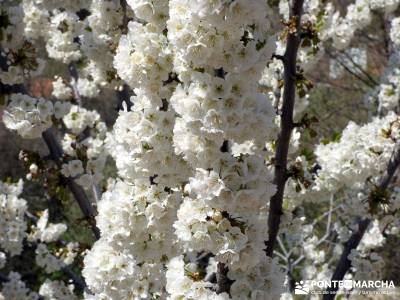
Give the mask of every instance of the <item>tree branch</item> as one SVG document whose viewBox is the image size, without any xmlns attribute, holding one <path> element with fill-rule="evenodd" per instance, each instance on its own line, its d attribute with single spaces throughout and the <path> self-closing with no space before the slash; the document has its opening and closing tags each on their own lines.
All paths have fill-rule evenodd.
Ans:
<svg viewBox="0 0 400 300">
<path fill-rule="evenodd" d="M 94 218 L 97 214 L 96 210 L 91 203 L 87 197 L 83 189 L 70 178 L 65 178 L 68 186 L 77 201 L 84 216 L 88 218 L 89 222 L 91 223 L 91 227 L 96 239 L 100 239 L 100 234 L 99 229 L 95 226 Z M 61 147 L 58 143 L 52 132 L 51 128 L 44 132 L 43 132 L 42 136 L 49 150 L 51 158 L 55 161 L 58 166 L 61 167 L 61 159 L 63 155 L 63 152 Z M 25 88 L 23 85 L 5 86 L 0 81 L 0 92 L 25 92 Z M 6 63 L 4 58 L 0 54 L 0 69 L 2 70 L 6 67 L 5 65 Z M 76 75 L 76 69 L 69 69 L 72 70 L 72 76 Z M 2 51 L 1 47 L 0 51 Z"/>
<path fill-rule="evenodd" d="M 89 294 L 93 294 L 88 288 L 83 278 L 76 274 L 74 272 L 69 266 L 65 266 L 61 269 L 64 273 L 66 275 L 70 278 L 75 285 L 76 286 L 83 291 L 84 291 Z"/>
<path fill-rule="evenodd" d="M 341 281 L 350 268 L 351 266 L 351 262 L 348 257 L 352 250 L 357 248 L 363 237 L 368 227 L 373 220 L 370 218 L 366 218 L 359 221 L 357 231 L 353 233 L 349 240 L 344 244 L 344 249 L 342 253 L 333 275 L 331 281 Z M 397 142 L 392 153 L 390 160 L 384 174 L 379 178 L 377 188 L 381 190 L 385 190 L 388 186 L 400 164 L 400 142 Z M 336 287 L 332 287 L 326 289 L 327 294 L 324 295 L 323 300 L 333 300 L 339 287 L 335 286 Z"/>
<path fill-rule="evenodd" d="M 347 58 L 353 65 L 354 66 L 362 73 L 363 73 L 374 86 L 378 86 L 379 84 L 379 82 L 378 82 L 366 71 L 364 69 L 361 65 L 354 61 L 354 60 L 346 51 L 343 53 Z"/>
<path fill-rule="evenodd" d="M 127 34 L 128 28 L 129 19 L 127 15 L 127 4 L 126 0 L 120 0 L 120 4 L 122 8 L 123 15 L 122 24 L 122 34 Z"/>
<path fill-rule="evenodd" d="M 81 210 L 85 217 L 90 221 L 91 228 L 97 240 L 100 238 L 100 234 L 99 230 L 96 226 L 94 219 L 97 214 L 96 210 L 90 201 L 87 197 L 82 187 L 77 184 L 72 178 L 69 177 L 65 179 L 68 187 L 72 193 L 74 197 L 78 203 Z M 51 157 L 60 168 L 62 165 L 61 159 L 63 155 L 63 152 L 61 147 L 58 143 L 52 131 L 52 128 L 51 128 L 43 132 L 42 136 L 49 150 Z"/>
<path fill-rule="evenodd" d="M 216 293 L 218 294 L 223 293 L 225 292 L 229 294 L 230 292 L 230 287 L 232 283 L 232 281 L 227 277 L 228 269 L 224 263 L 219 262 L 217 265 L 216 280 L 217 281 L 216 288 Z"/>
<path fill-rule="evenodd" d="M 300 29 L 302 10 L 304 0 L 294 0 L 293 5 L 290 9 L 290 19 L 294 19 L 296 26 L 296 31 L 288 34 L 287 43 L 283 61 L 284 67 L 284 85 L 283 100 L 281 120 L 281 129 L 278 138 L 275 156 L 275 175 L 274 182 L 277 186 L 277 191 L 275 195 L 271 197 L 268 223 L 269 227 L 269 238 L 266 244 L 266 255 L 272 257 L 274 247 L 278 233 L 280 224 L 280 220 L 282 213 L 282 204 L 285 186 L 287 179 L 287 159 L 290 139 L 293 128 L 293 114 L 296 91 L 296 63 L 298 50 L 301 40 L 300 33 Z"/>
</svg>

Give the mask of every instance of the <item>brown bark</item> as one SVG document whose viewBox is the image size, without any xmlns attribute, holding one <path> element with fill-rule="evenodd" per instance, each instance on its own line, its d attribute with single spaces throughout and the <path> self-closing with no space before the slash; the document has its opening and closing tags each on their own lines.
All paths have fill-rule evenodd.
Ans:
<svg viewBox="0 0 400 300">
<path fill-rule="evenodd" d="M 293 115 L 296 92 L 296 65 L 298 49 L 301 41 L 300 30 L 302 10 L 304 0 L 294 0 L 293 4 L 290 8 L 290 20 L 294 20 L 296 30 L 288 34 L 285 53 L 282 59 L 284 66 L 284 85 L 283 100 L 281 116 L 281 127 L 277 142 L 277 146 L 275 156 L 275 172 L 274 183 L 277 187 L 277 192 L 270 200 L 270 206 L 268 223 L 269 229 L 269 234 L 266 251 L 267 256 L 272 256 L 280 225 L 280 220 L 282 213 L 282 205 L 285 186 L 287 179 L 287 160 L 289 145 L 293 128 L 294 128 Z"/>
</svg>

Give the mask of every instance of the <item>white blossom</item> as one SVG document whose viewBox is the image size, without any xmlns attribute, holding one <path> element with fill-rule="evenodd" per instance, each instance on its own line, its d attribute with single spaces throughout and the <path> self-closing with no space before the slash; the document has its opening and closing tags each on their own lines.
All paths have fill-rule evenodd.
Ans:
<svg viewBox="0 0 400 300">
<path fill-rule="evenodd" d="M 1 296 L 8 300 L 38 300 L 39 298 L 37 293 L 30 290 L 21 279 L 21 275 L 19 273 L 15 272 L 9 272 L 8 277 L 9 281 L 2 284 Z"/>
<path fill-rule="evenodd" d="M 39 293 L 44 299 L 49 300 L 76 300 L 79 298 L 75 296 L 74 291 L 74 286 L 72 285 L 66 285 L 61 281 L 52 281 L 48 279 L 46 279 L 46 281 L 40 286 Z"/>
<path fill-rule="evenodd" d="M 40 137 L 42 133 L 52 125 L 51 119 L 53 112 L 53 106 L 52 102 L 41 99 L 33 98 L 27 95 L 19 94 L 12 94 L 10 98 L 10 102 L 5 111 L 3 117 L 3 121 L 8 129 L 17 131 L 23 138 L 31 139 Z"/>
<path fill-rule="evenodd" d="M 71 88 L 64 83 L 62 78 L 61 77 L 57 77 L 53 82 L 52 85 L 53 89 L 52 91 L 52 95 L 58 99 L 63 100 L 67 100 L 71 99 L 73 95 L 72 90 Z"/>
<path fill-rule="evenodd" d="M 24 216 L 27 209 L 27 202 L 23 199 L 18 197 L 22 191 L 22 180 L 16 184 L 8 184 L 0 181 L 0 246 L 12 256 L 20 254 L 23 247 L 23 241 L 26 236 L 27 225 Z"/>
</svg>

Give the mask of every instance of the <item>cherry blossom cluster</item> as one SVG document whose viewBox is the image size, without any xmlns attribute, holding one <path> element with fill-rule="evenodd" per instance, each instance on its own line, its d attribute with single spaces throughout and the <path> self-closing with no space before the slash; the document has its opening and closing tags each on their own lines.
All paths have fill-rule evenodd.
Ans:
<svg viewBox="0 0 400 300">
<path fill-rule="evenodd" d="M 24 94 L 12 94 L 10 97 L 8 106 L 4 113 L 3 122 L 8 129 L 17 131 L 18 134 L 24 138 L 32 139 L 40 137 L 43 132 L 52 126 L 52 118 L 60 119 L 69 112 L 70 106 L 69 102 L 62 102 L 58 101 L 54 104 L 50 101 L 43 99 L 37 99 Z"/>
<path fill-rule="evenodd" d="M 112 131 L 107 136 L 105 143 L 106 148 L 115 161 L 120 179 L 109 182 L 107 189 L 98 205 L 97 225 L 101 232 L 101 238 L 95 244 L 85 259 L 83 274 L 89 287 L 98 299 L 126 299 L 132 297 L 146 298 L 161 297 L 166 283 L 165 274 L 165 263 L 178 254 L 178 247 L 173 230 L 173 224 L 176 219 L 176 211 L 181 198 L 180 188 L 190 171 L 183 159 L 175 154 L 172 143 L 175 114 L 170 104 L 171 92 L 176 84 L 172 78 L 171 54 L 167 50 L 167 39 L 161 32 L 166 26 L 168 2 L 153 5 L 146 1 L 140 4 L 133 1 L 127 2 L 140 20 L 129 22 L 126 34 L 121 36 L 114 60 L 114 65 L 118 74 L 135 92 L 135 96 L 125 100 L 134 104 L 130 109 L 126 102 L 115 123 Z"/>
<path fill-rule="evenodd" d="M 4 15 L 4 28 L 2 28 L 2 56 L 6 58 L 7 70 L 1 74 L 1 80 L 6 84 L 22 83 L 27 78 L 40 74 L 45 68 L 47 59 L 69 64 L 77 68 L 77 73 L 71 82 L 83 97 L 93 97 L 99 94 L 102 87 L 106 85 L 117 87 L 117 80 L 113 66 L 113 53 L 122 31 L 124 15 L 122 6 L 111 1 L 74 1 L 67 3 L 52 1 L 37 1 L 25 0 L 19 5 L 18 1 L 8 0 Z M 42 55 L 35 49 L 40 47 L 44 43 L 46 55 Z"/>
<path fill-rule="evenodd" d="M 267 226 L 266 200 L 275 193 L 271 172 L 265 164 L 262 151 L 266 141 L 274 138 L 276 133 L 275 111 L 270 101 L 262 94 L 257 92 L 257 83 L 261 76 L 263 62 L 272 54 L 273 46 L 267 6 L 261 1 L 217 3 L 186 1 L 170 1 L 170 18 L 167 23 L 168 35 L 174 54 L 173 66 L 181 82 L 171 97 L 171 103 L 178 115 L 174 129 L 174 145 L 176 153 L 182 155 L 195 172 L 184 189 L 182 202 L 177 213 L 177 220 L 174 225 L 179 242 L 187 251 L 212 253 L 217 264 L 228 265 L 228 277 L 234 281 L 230 291 L 241 291 L 240 296 L 236 292 L 233 297 L 264 297 L 280 293 L 282 286 L 270 278 L 267 273 L 264 278 L 256 275 L 258 285 L 251 285 L 246 278 L 247 274 L 264 274 L 261 270 L 265 264 L 272 268 L 276 262 L 266 261 L 263 249 Z M 167 281 L 167 287 L 172 297 L 219 299 L 227 294 L 215 295 L 205 288 L 209 285 L 202 276 L 194 278 L 194 289 L 185 289 L 185 282 L 193 281 L 187 274 L 175 287 Z M 173 277 L 174 272 L 182 272 L 182 268 L 194 268 L 193 262 L 181 256 L 169 266 L 167 274 L 168 279 Z M 233 153 L 229 150 L 234 143 L 239 145 L 248 142 L 253 143 L 253 153 Z"/>
<path fill-rule="evenodd" d="M 381 114 L 386 113 L 392 110 L 398 112 L 399 104 L 399 98 L 400 92 L 399 87 L 400 70 L 398 61 L 399 55 L 398 51 L 400 48 L 400 18 L 396 17 L 391 20 L 390 34 L 390 38 L 392 43 L 393 49 L 389 58 L 388 65 L 386 68 L 381 80 L 379 87 L 375 90 L 378 95 L 378 110 Z"/>
<path fill-rule="evenodd" d="M 62 166 L 61 173 L 66 177 L 76 178 L 77 183 L 86 189 L 90 189 L 99 184 L 104 179 L 103 170 L 105 166 L 108 153 L 105 146 L 105 141 L 107 130 L 105 123 L 101 120 L 100 115 L 95 111 L 91 111 L 77 105 L 73 105 L 68 114 L 65 115 L 62 120 L 67 130 L 61 143 L 64 153 L 70 157 Z"/>
<path fill-rule="evenodd" d="M 389 14 L 395 11 L 399 4 L 399 0 L 388 0 L 384 1 L 380 0 L 357 0 L 354 4 L 350 4 L 347 8 L 346 15 L 342 17 L 338 11 L 335 11 L 334 6 L 330 2 L 326 7 L 326 12 L 324 18 L 324 28 L 321 35 L 322 39 L 332 39 L 332 44 L 334 47 L 342 50 L 348 46 L 357 31 L 369 25 L 372 19 L 372 14 L 375 10 L 384 14 Z"/>
</svg>

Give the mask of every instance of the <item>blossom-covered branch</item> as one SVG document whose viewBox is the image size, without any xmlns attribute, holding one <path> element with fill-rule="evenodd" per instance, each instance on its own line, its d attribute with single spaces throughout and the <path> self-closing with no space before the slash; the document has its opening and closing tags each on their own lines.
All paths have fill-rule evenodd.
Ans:
<svg viewBox="0 0 400 300">
<path fill-rule="evenodd" d="M 359 221 L 357 230 L 353 233 L 349 239 L 345 244 L 340 258 L 333 274 L 331 281 L 341 281 L 349 270 L 351 266 L 351 261 L 349 258 L 350 253 L 357 248 L 361 241 L 364 235 L 373 220 L 369 218 L 366 218 Z M 387 189 L 395 173 L 400 165 L 400 142 L 397 142 L 392 153 L 390 160 L 384 173 L 380 178 L 375 189 L 382 191 Z M 338 289 L 338 285 L 334 285 L 326 290 L 328 294 L 325 294 L 323 299 L 326 300 L 334 299 L 336 292 Z"/>
<path fill-rule="evenodd" d="M 77 184 L 72 178 L 68 177 L 69 178 L 65 178 L 69 189 L 78 203 L 83 215 L 87 218 L 93 232 L 97 240 L 100 236 L 100 232 L 95 223 L 95 217 L 97 213 L 95 208 L 91 202 L 87 197 L 85 192 L 82 187 Z M 58 143 L 56 138 L 53 133 L 53 129 L 50 128 L 42 133 L 43 140 L 44 140 L 47 146 L 51 156 L 55 163 L 60 167 L 63 165 L 61 160 L 63 156 L 63 151 L 61 147 Z"/>
</svg>

